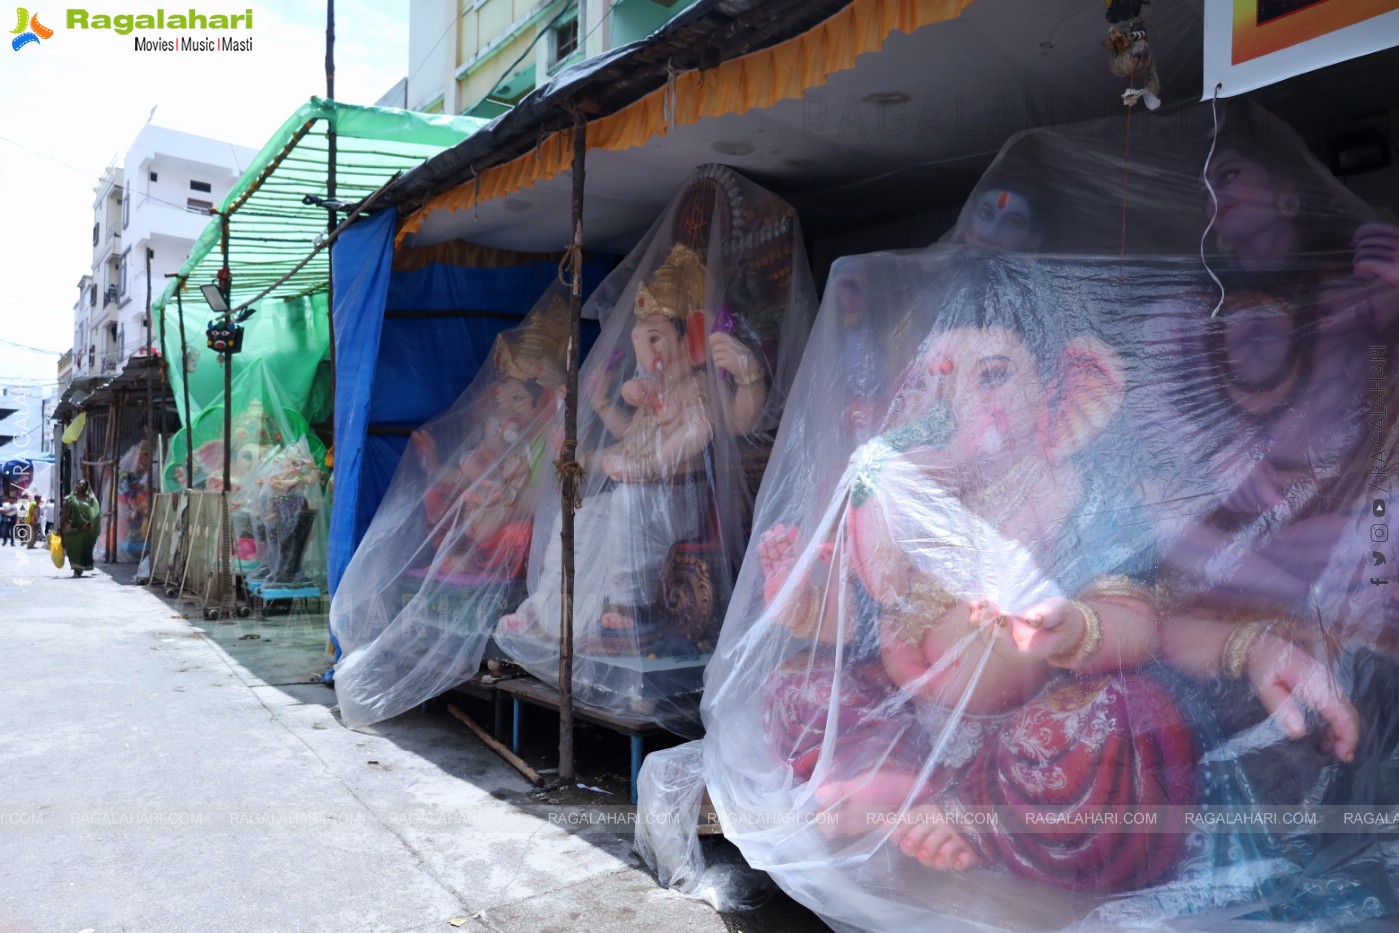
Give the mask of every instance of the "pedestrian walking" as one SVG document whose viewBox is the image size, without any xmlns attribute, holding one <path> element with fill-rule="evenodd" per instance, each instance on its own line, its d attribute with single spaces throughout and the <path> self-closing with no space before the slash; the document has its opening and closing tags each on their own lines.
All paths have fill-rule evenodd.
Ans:
<svg viewBox="0 0 1399 933">
<path fill-rule="evenodd" d="M 14 529 L 18 514 L 18 507 L 13 497 L 5 494 L 0 501 L 0 545 L 6 544 L 14 546 Z"/>
<path fill-rule="evenodd" d="M 59 518 L 59 526 L 68 560 L 74 577 L 81 577 L 84 572 L 93 570 L 93 551 L 97 539 L 100 504 L 92 491 L 86 479 L 78 481 L 72 493 L 64 499 Z"/>
<path fill-rule="evenodd" d="M 30 502 L 29 508 L 25 519 L 30 531 L 28 539 L 27 548 L 32 549 L 36 547 L 39 538 L 40 520 L 42 505 L 42 497 L 36 495 Z"/>
<path fill-rule="evenodd" d="M 51 499 L 43 502 L 41 513 L 41 520 L 43 524 L 43 534 L 46 539 L 52 533 L 54 526 L 53 500 Z"/>
</svg>

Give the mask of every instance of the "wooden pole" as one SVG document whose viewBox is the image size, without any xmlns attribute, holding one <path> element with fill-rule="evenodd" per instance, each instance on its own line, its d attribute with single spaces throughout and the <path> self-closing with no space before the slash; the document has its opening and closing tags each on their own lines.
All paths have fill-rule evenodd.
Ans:
<svg viewBox="0 0 1399 933">
<path fill-rule="evenodd" d="M 483 728 L 467 715 L 450 703 L 447 708 L 450 714 L 467 726 L 480 740 L 514 767 L 528 780 L 534 785 L 538 785 L 542 782 L 539 774 L 526 763 L 505 746 L 486 733 Z"/>
<path fill-rule="evenodd" d="M 561 530 L 562 598 L 559 671 L 560 727 L 559 762 L 559 780 L 571 783 L 575 779 L 573 731 L 573 597 L 575 574 L 574 512 L 581 490 L 582 471 L 576 460 L 577 444 L 577 404 L 581 306 L 582 302 L 582 264 L 584 176 L 586 144 L 586 124 L 581 112 L 574 110 L 572 176 L 572 203 L 573 237 L 569 252 L 570 266 L 570 335 L 566 359 L 565 434 L 561 454 L 561 483 L 562 521 Z"/>
<path fill-rule="evenodd" d="M 333 254 L 334 246 L 333 239 L 327 247 L 330 272 L 327 287 L 327 302 L 330 378 L 330 442 L 333 447 L 334 440 L 334 420 L 336 385 L 336 360 L 334 314 Z M 335 75 L 334 55 L 335 27 L 334 0 L 327 0 L 326 73 L 327 99 L 333 103 L 335 99 L 334 79 Z M 336 197 L 337 174 L 337 136 L 335 128 L 335 114 L 333 108 L 328 122 L 327 199 L 328 205 L 333 205 Z M 328 206 L 327 236 L 333 236 L 337 226 L 337 213 L 334 206 Z"/>
<path fill-rule="evenodd" d="M 327 90 L 326 95 L 328 100 L 335 100 L 334 79 L 334 61 L 335 19 L 334 0 L 327 0 L 326 54 L 325 59 L 326 83 Z"/>
<path fill-rule="evenodd" d="M 148 247 L 145 250 L 147 287 L 145 316 L 146 420 L 147 473 L 146 480 L 148 519 L 154 515 L 155 487 L 154 482 L 156 461 L 154 411 L 154 394 L 153 381 L 155 369 L 155 361 L 151 354 L 152 344 L 152 296 L 151 263 L 154 251 Z"/>
<path fill-rule="evenodd" d="M 217 586 L 220 612 L 226 608 L 231 610 L 234 587 L 232 576 L 232 543 L 229 499 L 231 492 L 231 418 L 232 402 L 231 393 L 233 352 L 226 352 L 222 354 L 224 368 L 223 481 L 220 498 L 219 530 L 217 534 Z M 218 277 L 218 283 L 226 310 L 224 320 L 226 324 L 232 324 L 231 272 L 229 265 L 230 235 L 230 222 L 227 213 L 221 216 L 221 242 L 222 264 Z"/>
<path fill-rule="evenodd" d="M 184 405 L 184 428 L 186 435 L 186 467 L 185 488 L 186 492 L 194 490 L 194 476 L 193 457 L 194 447 L 192 429 L 193 414 L 190 408 L 189 381 L 190 373 L 185 369 L 188 352 L 182 298 L 185 282 L 181 279 L 176 290 L 178 321 L 180 332 L 180 362 L 181 382 Z"/>
<path fill-rule="evenodd" d="M 224 367 L 224 407 L 222 481 L 222 492 L 226 499 L 231 487 L 231 410 L 232 406 L 231 391 L 233 353 L 226 352 L 221 354 Z M 230 232 L 229 217 L 225 214 L 220 216 L 221 224 L 221 241 L 222 265 L 218 278 L 218 284 L 226 309 L 231 309 L 231 273 L 229 267 Z M 231 316 L 225 311 L 225 323 L 231 322 Z"/>
<path fill-rule="evenodd" d="M 116 534 L 119 457 L 119 451 L 124 403 L 124 392 L 114 392 L 108 425 L 106 449 L 104 455 L 105 462 L 99 472 L 99 476 L 107 476 L 110 509 L 107 520 L 103 525 L 104 558 L 107 563 L 116 563 Z"/>
</svg>

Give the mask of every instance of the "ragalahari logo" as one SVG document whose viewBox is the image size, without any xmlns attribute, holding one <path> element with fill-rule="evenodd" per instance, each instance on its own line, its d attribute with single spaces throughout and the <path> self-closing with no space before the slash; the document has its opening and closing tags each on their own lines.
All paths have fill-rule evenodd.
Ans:
<svg viewBox="0 0 1399 933">
<path fill-rule="evenodd" d="M 46 27 L 39 22 L 37 14 L 31 15 L 26 8 L 17 8 L 17 24 L 12 33 L 16 35 L 12 42 L 13 51 L 18 51 L 27 45 L 49 39 L 54 35 L 53 30 Z"/>
</svg>

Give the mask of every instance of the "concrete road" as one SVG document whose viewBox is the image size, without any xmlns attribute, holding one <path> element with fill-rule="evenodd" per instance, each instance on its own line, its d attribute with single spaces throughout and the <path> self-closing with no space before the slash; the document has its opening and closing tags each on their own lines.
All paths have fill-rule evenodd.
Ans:
<svg viewBox="0 0 1399 933">
<path fill-rule="evenodd" d="M 45 551 L 0 550 L 0 933 L 189 933 L 196 930 L 272 931 L 647 931 L 723 931 L 726 923 L 706 905 L 660 890 L 630 852 L 630 833 L 583 831 L 529 803 L 526 782 L 454 721 L 439 715 L 408 715 L 363 733 L 344 729 L 333 712 L 334 692 L 310 681 L 326 667 L 324 616 L 213 623 L 150 590 L 113 579 L 131 567 L 105 567 L 81 580 L 53 567 Z"/>
</svg>

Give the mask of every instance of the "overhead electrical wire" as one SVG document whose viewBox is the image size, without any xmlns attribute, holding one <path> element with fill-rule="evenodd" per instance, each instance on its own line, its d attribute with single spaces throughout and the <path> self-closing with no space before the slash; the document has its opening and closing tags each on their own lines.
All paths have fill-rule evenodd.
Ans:
<svg viewBox="0 0 1399 933">
<path fill-rule="evenodd" d="M 65 350 L 53 350 L 17 343 L 0 337 L 0 344 L 5 346 L 24 351 L 56 356 L 61 356 Z"/>
</svg>

